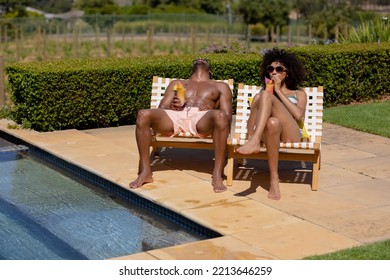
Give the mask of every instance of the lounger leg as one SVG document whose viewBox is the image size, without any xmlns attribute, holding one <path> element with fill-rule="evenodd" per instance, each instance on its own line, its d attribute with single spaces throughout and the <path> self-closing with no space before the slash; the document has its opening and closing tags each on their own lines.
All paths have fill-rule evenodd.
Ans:
<svg viewBox="0 0 390 280">
<path fill-rule="evenodd" d="M 158 156 L 159 155 L 159 151 L 158 147 L 153 146 L 152 148 L 152 152 L 154 156 Z"/>
<path fill-rule="evenodd" d="M 315 162 L 313 163 L 312 180 L 312 191 L 317 191 L 318 189 L 318 176 L 320 164 L 320 152 L 319 150 L 315 150 L 314 156 L 315 158 Z"/>
<path fill-rule="evenodd" d="M 232 186 L 233 177 L 234 167 L 234 156 L 233 158 L 234 152 L 234 147 L 232 146 L 228 146 L 228 151 L 227 168 L 227 186 Z"/>
<path fill-rule="evenodd" d="M 157 157 L 159 154 L 159 149 L 155 144 L 157 141 L 155 136 L 153 132 L 152 133 L 152 140 L 151 144 L 152 148 L 152 154 Z"/>
</svg>

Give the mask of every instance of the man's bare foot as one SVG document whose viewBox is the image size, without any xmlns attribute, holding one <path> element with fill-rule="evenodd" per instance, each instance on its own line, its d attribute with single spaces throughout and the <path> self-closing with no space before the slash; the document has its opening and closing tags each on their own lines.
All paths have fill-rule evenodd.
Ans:
<svg viewBox="0 0 390 280">
<path fill-rule="evenodd" d="M 260 152 L 260 147 L 261 149 L 260 142 L 258 141 L 251 140 L 247 142 L 247 143 L 240 147 L 236 149 L 237 152 L 241 154 L 251 154 Z"/>
<path fill-rule="evenodd" d="M 137 178 L 136 180 L 132 181 L 129 185 L 129 186 L 131 189 L 135 189 L 140 187 L 144 184 L 153 182 L 153 178 L 151 173 L 145 173 L 147 174 L 141 173 L 140 173 Z"/>
<path fill-rule="evenodd" d="M 278 178 L 276 179 L 271 179 L 270 183 L 270 187 L 269 191 L 268 198 L 275 200 L 280 200 L 281 196 L 281 195 L 279 187 L 279 180 Z"/>
<path fill-rule="evenodd" d="M 223 192 L 227 190 L 227 188 L 223 183 L 223 179 L 219 176 L 213 176 L 212 181 L 212 183 L 213 189 L 215 193 L 219 193 Z"/>
</svg>

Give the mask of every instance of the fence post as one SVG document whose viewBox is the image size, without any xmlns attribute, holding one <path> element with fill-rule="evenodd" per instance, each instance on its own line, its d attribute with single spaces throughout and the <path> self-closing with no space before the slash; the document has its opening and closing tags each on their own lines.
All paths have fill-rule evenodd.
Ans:
<svg viewBox="0 0 390 280">
<path fill-rule="evenodd" d="M 41 25 L 38 25 L 35 36 L 34 40 L 35 42 L 34 41 L 35 49 L 35 57 L 39 57 L 39 53 L 40 53 L 42 47 L 41 44 L 42 40 L 41 39 Z"/>
<path fill-rule="evenodd" d="M 107 51 L 106 56 L 109 57 L 111 56 L 111 42 L 112 38 L 110 37 L 112 37 L 111 28 L 107 28 Z"/>
<path fill-rule="evenodd" d="M 327 27 L 325 27 L 323 37 L 323 42 L 325 43 L 327 41 L 328 33 Z"/>
<path fill-rule="evenodd" d="M 211 40 L 210 27 L 209 25 L 206 25 L 206 35 L 207 45 L 209 46 L 211 44 Z"/>
<path fill-rule="evenodd" d="M 195 52 L 196 50 L 196 42 L 197 44 L 196 40 L 197 34 L 196 26 L 191 26 L 191 46 L 192 52 Z"/>
<path fill-rule="evenodd" d="M 246 29 L 247 27 L 246 33 L 247 31 L 247 36 L 246 40 L 247 46 L 246 45 L 247 49 L 250 49 L 251 31 L 251 29 L 249 24 L 246 24 Z"/>
<path fill-rule="evenodd" d="M 8 41 L 7 33 L 8 35 L 8 28 L 6 24 L 4 27 L 4 34 L 3 32 L 4 36 L 4 41 L 3 42 L 7 43 Z"/>
<path fill-rule="evenodd" d="M 48 57 L 48 41 L 47 43 L 48 37 L 46 31 L 45 27 L 44 29 L 43 27 L 42 32 L 43 48 L 43 58 L 46 60 Z"/>
<path fill-rule="evenodd" d="M 148 55 L 152 55 L 153 53 L 153 40 L 154 30 L 154 26 L 150 24 L 149 27 L 148 31 L 147 32 L 147 45 L 148 47 L 147 51 Z"/>
<path fill-rule="evenodd" d="M 18 32 L 18 28 L 16 27 L 14 28 L 15 36 L 15 46 L 16 44 L 15 49 L 16 61 L 19 61 L 20 57 L 20 50 L 21 40 L 19 39 Z"/>
<path fill-rule="evenodd" d="M 226 44 L 230 43 L 229 42 L 229 25 L 227 24 L 225 24 L 226 39 Z"/>
<path fill-rule="evenodd" d="M 72 49 L 73 55 L 74 57 L 78 57 L 80 56 L 80 52 L 81 38 L 80 39 L 81 28 L 78 26 L 74 25 L 73 28 L 73 36 Z"/>
<path fill-rule="evenodd" d="M 277 33 L 277 26 L 273 25 L 271 27 L 271 42 L 276 43 L 278 42 Z"/>
<path fill-rule="evenodd" d="M 343 37 L 346 38 L 348 37 L 349 33 L 349 28 L 347 24 L 344 24 L 343 29 Z"/>
<path fill-rule="evenodd" d="M 288 45 L 291 45 L 292 41 L 292 28 L 290 23 L 288 26 L 288 40 L 287 38 L 288 42 Z"/>
<path fill-rule="evenodd" d="M 95 28 L 95 44 L 96 48 L 99 48 L 100 46 L 99 37 L 100 39 L 100 29 L 98 25 L 96 23 Z"/>
<path fill-rule="evenodd" d="M 122 26 L 121 30 L 122 40 L 122 46 L 123 48 L 125 43 L 125 39 L 126 35 L 125 37 L 126 30 L 125 32 L 125 26 Z"/>
<path fill-rule="evenodd" d="M 5 87 L 4 70 L 4 61 L 3 56 L 0 56 L 0 107 L 5 106 L 6 102 L 5 91 Z"/>
<path fill-rule="evenodd" d="M 66 22 L 64 26 L 64 44 L 66 44 L 68 40 L 68 36 L 69 22 Z"/>
<path fill-rule="evenodd" d="M 56 53 L 57 55 L 59 54 L 59 50 L 60 34 L 60 27 L 57 23 L 56 28 L 56 34 L 55 47 Z"/>
</svg>

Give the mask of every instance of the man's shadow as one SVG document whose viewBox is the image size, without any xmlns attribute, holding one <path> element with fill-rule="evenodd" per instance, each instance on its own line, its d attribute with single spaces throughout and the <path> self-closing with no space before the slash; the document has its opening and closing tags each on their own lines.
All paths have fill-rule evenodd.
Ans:
<svg viewBox="0 0 390 280">
<path fill-rule="evenodd" d="M 157 156 L 152 152 L 150 156 L 151 160 L 151 165 L 152 171 L 181 170 L 190 170 L 203 173 L 207 173 L 211 174 L 213 169 L 214 163 L 214 151 L 205 149 L 177 148 L 164 147 L 159 149 L 159 152 Z"/>
</svg>

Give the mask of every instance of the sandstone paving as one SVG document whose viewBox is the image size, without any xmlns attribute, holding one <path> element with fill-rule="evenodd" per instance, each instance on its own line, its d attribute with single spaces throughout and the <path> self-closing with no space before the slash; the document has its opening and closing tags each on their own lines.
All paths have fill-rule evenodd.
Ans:
<svg viewBox="0 0 390 280">
<path fill-rule="evenodd" d="M 136 189 L 129 189 L 128 184 L 136 178 L 139 158 L 135 138 L 135 126 L 94 129 L 79 131 L 75 129 L 42 133 L 30 130 L 8 128 L 8 121 L 0 120 L 0 129 L 10 134 L 117 184 L 125 189 L 182 215 L 201 225 L 220 233 L 220 237 L 114 258 L 120 259 L 300 259 L 311 255 L 327 253 L 371 242 L 390 239 L 390 205 L 389 201 L 390 177 L 390 139 L 356 131 L 329 124 L 324 124 L 321 168 L 319 174 L 319 191 L 311 191 L 311 165 L 303 162 L 280 162 L 280 184 L 282 199 L 278 201 L 267 199 L 269 176 L 267 162 L 258 160 L 244 161 L 244 165 L 235 167 L 233 184 L 226 192 L 219 194 L 213 192 L 211 184 L 211 174 L 214 161 L 212 150 L 203 150 L 163 148 L 158 156 L 150 157 L 155 181 Z"/>
</svg>

